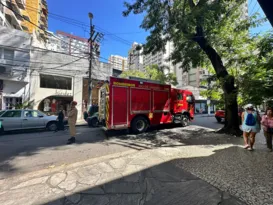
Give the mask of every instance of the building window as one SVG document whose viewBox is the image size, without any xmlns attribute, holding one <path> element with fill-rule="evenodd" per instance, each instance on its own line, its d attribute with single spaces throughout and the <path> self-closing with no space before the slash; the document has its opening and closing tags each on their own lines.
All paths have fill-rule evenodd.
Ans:
<svg viewBox="0 0 273 205">
<path fill-rule="evenodd" d="M 9 111 L 7 111 L 0 117 L 2 117 L 13 118 L 11 117 L 16 118 L 20 118 L 21 116 L 21 111 L 13 110 Z"/>
<path fill-rule="evenodd" d="M 72 88 L 72 78 L 64 77 L 49 75 L 40 74 L 40 87 L 43 88 L 56 89 L 71 90 Z"/>
<path fill-rule="evenodd" d="M 11 60 L 15 59 L 14 58 L 14 50 L 7 49 L 3 49 L 4 57 L 4 59 Z"/>
<path fill-rule="evenodd" d="M 15 109 L 17 105 L 23 104 L 22 103 L 22 98 L 8 97 L 6 97 L 5 100 L 5 109 L 8 110 Z"/>
</svg>

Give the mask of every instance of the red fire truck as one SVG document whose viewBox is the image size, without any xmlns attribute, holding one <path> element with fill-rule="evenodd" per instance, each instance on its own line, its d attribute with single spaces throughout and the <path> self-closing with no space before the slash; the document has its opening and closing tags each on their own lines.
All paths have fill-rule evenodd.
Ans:
<svg viewBox="0 0 273 205">
<path fill-rule="evenodd" d="M 105 125 L 107 130 L 124 129 L 130 128 L 135 133 L 141 133 L 146 131 L 149 126 L 174 123 L 177 124 L 182 124 L 183 126 L 187 126 L 189 122 L 194 118 L 194 97 L 191 91 L 186 90 L 172 89 L 171 85 L 161 84 L 157 82 L 144 79 L 130 77 L 129 79 L 110 77 L 110 80 L 100 88 L 99 101 L 99 121 Z"/>
</svg>

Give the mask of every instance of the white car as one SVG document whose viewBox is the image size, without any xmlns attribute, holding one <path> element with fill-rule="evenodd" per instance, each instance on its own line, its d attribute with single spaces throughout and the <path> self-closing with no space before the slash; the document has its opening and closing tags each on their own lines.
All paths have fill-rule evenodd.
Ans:
<svg viewBox="0 0 273 205">
<path fill-rule="evenodd" d="M 36 110 L 6 110 L 4 111 L 0 111 L 0 124 L 1 122 L 0 134 L 1 134 L 5 131 L 10 131 L 28 129 L 38 129 L 45 128 L 51 131 L 53 131 L 57 129 L 57 116 L 49 116 L 46 114 L 40 111 Z"/>
</svg>

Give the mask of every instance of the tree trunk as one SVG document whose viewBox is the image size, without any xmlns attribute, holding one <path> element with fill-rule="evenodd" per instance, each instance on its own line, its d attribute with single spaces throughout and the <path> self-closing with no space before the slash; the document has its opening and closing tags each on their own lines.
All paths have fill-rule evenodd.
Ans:
<svg viewBox="0 0 273 205">
<path fill-rule="evenodd" d="M 193 39 L 200 47 L 206 54 L 210 60 L 213 66 L 215 71 L 218 78 L 222 83 L 222 87 L 224 92 L 225 100 L 225 110 L 226 108 L 225 117 L 225 126 L 218 132 L 222 133 L 226 133 L 231 134 L 238 136 L 241 135 L 241 131 L 239 127 L 238 114 L 237 93 L 237 89 L 235 86 L 234 81 L 234 77 L 228 74 L 228 73 L 222 62 L 221 58 L 214 48 L 210 45 L 209 44 L 204 36 L 202 28 L 200 26 L 196 28 L 196 35 Z"/>
</svg>

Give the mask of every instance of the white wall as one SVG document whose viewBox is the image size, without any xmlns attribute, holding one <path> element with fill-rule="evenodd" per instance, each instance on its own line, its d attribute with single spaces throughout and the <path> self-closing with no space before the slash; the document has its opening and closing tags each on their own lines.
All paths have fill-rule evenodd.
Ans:
<svg viewBox="0 0 273 205">
<path fill-rule="evenodd" d="M 89 64 L 88 59 L 71 56 L 66 54 L 62 54 L 51 51 L 33 49 L 31 53 L 31 61 L 33 62 L 38 61 L 43 63 L 31 63 L 30 67 L 32 71 L 30 75 L 30 82 L 27 87 L 29 99 L 34 101 L 34 109 L 37 109 L 41 101 L 50 96 L 56 96 L 60 92 L 68 94 L 67 96 L 73 96 L 73 100 L 77 101 L 78 103 L 77 107 L 79 111 L 78 119 L 82 119 L 82 112 L 81 114 L 83 103 L 82 93 L 83 85 L 83 78 L 88 76 Z M 40 88 L 40 74 L 44 74 L 53 75 L 72 78 L 72 90 L 62 90 L 52 89 Z M 100 62 L 93 61 L 92 76 L 93 79 L 104 80 L 112 74 L 109 64 Z"/>
<path fill-rule="evenodd" d="M 0 75 L 0 79 L 6 80 L 21 81 L 26 81 L 26 77 L 27 71 L 29 67 L 30 54 L 29 52 L 31 41 L 31 36 L 28 34 L 24 32 L 18 30 L 12 29 L 2 26 L 0 26 L 0 48 L 8 49 L 10 50 L 14 50 L 14 58 L 13 60 L 9 60 L 1 59 L 0 60 L 1 65 L 9 68 L 12 72 L 5 75 Z M 13 66 L 10 65 L 15 65 Z"/>
</svg>

